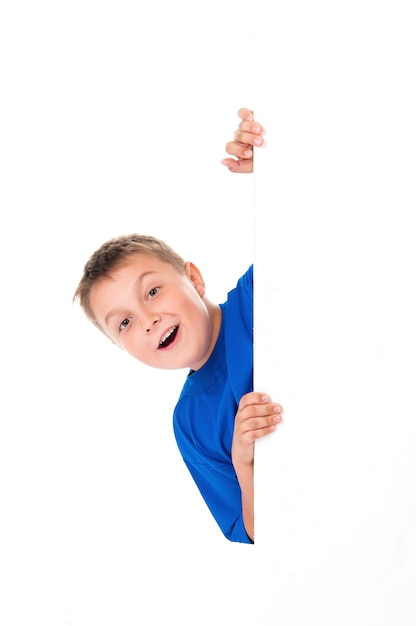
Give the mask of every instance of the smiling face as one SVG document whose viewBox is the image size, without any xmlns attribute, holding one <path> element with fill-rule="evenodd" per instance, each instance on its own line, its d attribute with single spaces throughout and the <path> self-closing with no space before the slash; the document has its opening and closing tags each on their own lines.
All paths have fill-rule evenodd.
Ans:
<svg viewBox="0 0 416 626">
<path fill-rule="evenodd" d="M 90 305 L 99 326 L 112 341 L 144 364 L 161 369 L 172 369 L 189 368 L 197 370 L 208 360 L 217 339 L 221 322 L 221 309 L 205 298 L 204 282 L 198 269 L 192 263 L 185 263 L 184 274 L 180 274 L 173 266 L 147 254 L 134 254 L 105 277 L 98 280 L 91 290 Z"/>
</svg>

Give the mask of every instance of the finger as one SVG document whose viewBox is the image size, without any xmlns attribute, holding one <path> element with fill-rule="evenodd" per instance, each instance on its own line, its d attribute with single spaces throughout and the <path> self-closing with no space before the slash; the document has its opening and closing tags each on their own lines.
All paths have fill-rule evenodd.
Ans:
<svg viewBox="0 0 416 626">
<path fill-rule="evenodd" d="M 279 407 L 279 410 L 282 411 L 282 406 L 278 403 L 272 403 L 269 396 L 263 392 L 257 392 L 253 391 L 246 394 L 241 397 L 239 405 L 239 410 L 243 410 L 245 408 L 256 404 L 259 408 L 262 404 L 266 407 Z M 270 412 L 274 412 L 274 409 L 272 408 Z"/>
<path fill-rule="evenodd" d="M 237 129 L 234 134 L 234 142 L 237 142 L 243 144 L 255 146 L 261 146 L 264 142 L 263 138 L 258 134 L 251 132 L 243 130 Z"/>
<path fill-rule="evenodd" d="M 244 431 L 240 430 L 240 436 L 241 440 L 245 440 L 248 443 L 252 443 L 256 440 L 260 438 L 270 434 L 276 430 L 277 424 L 274 423 L 270 424 L 267 423 L 262 426 L 258 426 L 257 428 L 249 429 Z"/>
<path fill-rule="evenodd" d="M 251 133 L 256 135 L 260 135 L 262 134 L 264 129 L 263 129 L 262 125 L 257 122 L 253 121 L 241 121 L 238 127 L 239 130 Z"/>
<path fill-rule="evenodd" d="M 266 402 L 268 403 L 257 404 L 253 404 L 249 405 L 242 409 L 240 408 L 239 412 L 241 415 L 243 420 L 247 420 L 253 418 L 266 418 L 277 415 L 281 415 L 282 411 L 282 407 L 278 404 L 272 403 Z"/>
<path fill-rule="evenodd" d="M 282 418 L 280 413 L 279 413 L 258 417 L 252 417 L 240 423 L 240 432 L 244 432 L 255 431 L 270 427 L 274 427 L 281 422 Z"/>
<path fill-rule="evenodd" d="M 229 159 L 224 159 L 220 162 L 224 165 L 232 172 L 237 173 L 251 173 L 253 170 L 253 159 L 237 159 L 227 158 Z"/>
<path fill-rule="evenodd" d="M 250 414 L 245 417 L 241 412 L 236 415 L 235 426 L 235 432 L 239 434 L 239 436 L 246 438 L 248 435 L 250 439 L 252 433 L 259 431 L 263 431 L 272 432 L 282 420 L 281 412 L 276 411 L 276 412 L 258 416 Z"/>
<path fill-rule="evenodd" d="M 251 158 L 253 154 L 252 149 L 246 144 L 242 144 L 236 141 L 232 141 L 227 143 L 225 147 L 227 153 L 233 156 L 241 158 Z"/>
<path fill-rule="evenodd" d="M 252 120 L 254 119 L 253 112 L 249 109 L 245 107 L 244 107 L 240 109 L 239 108 L 238 115 L 242 120 Z"/>
</svg>

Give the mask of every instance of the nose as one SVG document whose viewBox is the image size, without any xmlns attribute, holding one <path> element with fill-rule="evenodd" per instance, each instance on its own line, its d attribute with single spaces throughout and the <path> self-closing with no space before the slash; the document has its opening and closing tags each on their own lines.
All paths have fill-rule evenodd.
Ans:
<svg viewBox="0 0 416 626">
<path fill-rule="evenodd" d="M 153 315 L 149 315 L 149 316 L 145 323 L 145 330 L 146 334 L 149 334 L 158 324 L 160 320 L 160 317 L 156 314 L 151 314 Z"/>
</svg>

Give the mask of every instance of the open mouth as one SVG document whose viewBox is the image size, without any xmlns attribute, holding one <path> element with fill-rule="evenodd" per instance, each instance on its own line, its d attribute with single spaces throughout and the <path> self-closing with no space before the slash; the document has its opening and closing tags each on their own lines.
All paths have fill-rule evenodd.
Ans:
<svg viewBox="0 0 416 626">
<path fill-rule="evenodd" d="M 167 331 L 161 339 L 159 345 L 159 349 L 167 348 L 171 343 L 175 340 L 179 326 L 173 326 Z"/>
</svg>

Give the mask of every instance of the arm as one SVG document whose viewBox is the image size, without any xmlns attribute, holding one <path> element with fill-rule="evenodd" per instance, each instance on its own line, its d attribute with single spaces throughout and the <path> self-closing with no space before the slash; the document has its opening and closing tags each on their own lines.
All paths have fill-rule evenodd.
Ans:
<svg viewBox="0 0 416 626">
<path fill-rule="evenodd" d="M 231 172 L 246 173 L 251 173 L 253 170 L 253 152 L 254 146 L 260 147 L 264 142 L 262 135 L 263 131 L 263 127 L 259 123 L 255 122 L 253 112 L 246 108 L 243 108 L 238 111 L 238 115 L 242 121 L 240 123 L 238 128 L 234 134 L 234 140 L 226 144 L 226 152 L 234 158 L 227 158 L 222 160 L 222 164 L 226 166 Z"/>
<path fill-rule="evenodd" d="M 281 421 L 282 407 L 278 404 L 272 403 L 267 395 L 256 392 L 251 392 L 242 396 L 235 421 L 231 456 L 241 491 L 243 519 L 246 532 L 254 542 L 254 444 L 256 440 L 273 432 Z"/>
</svg>

